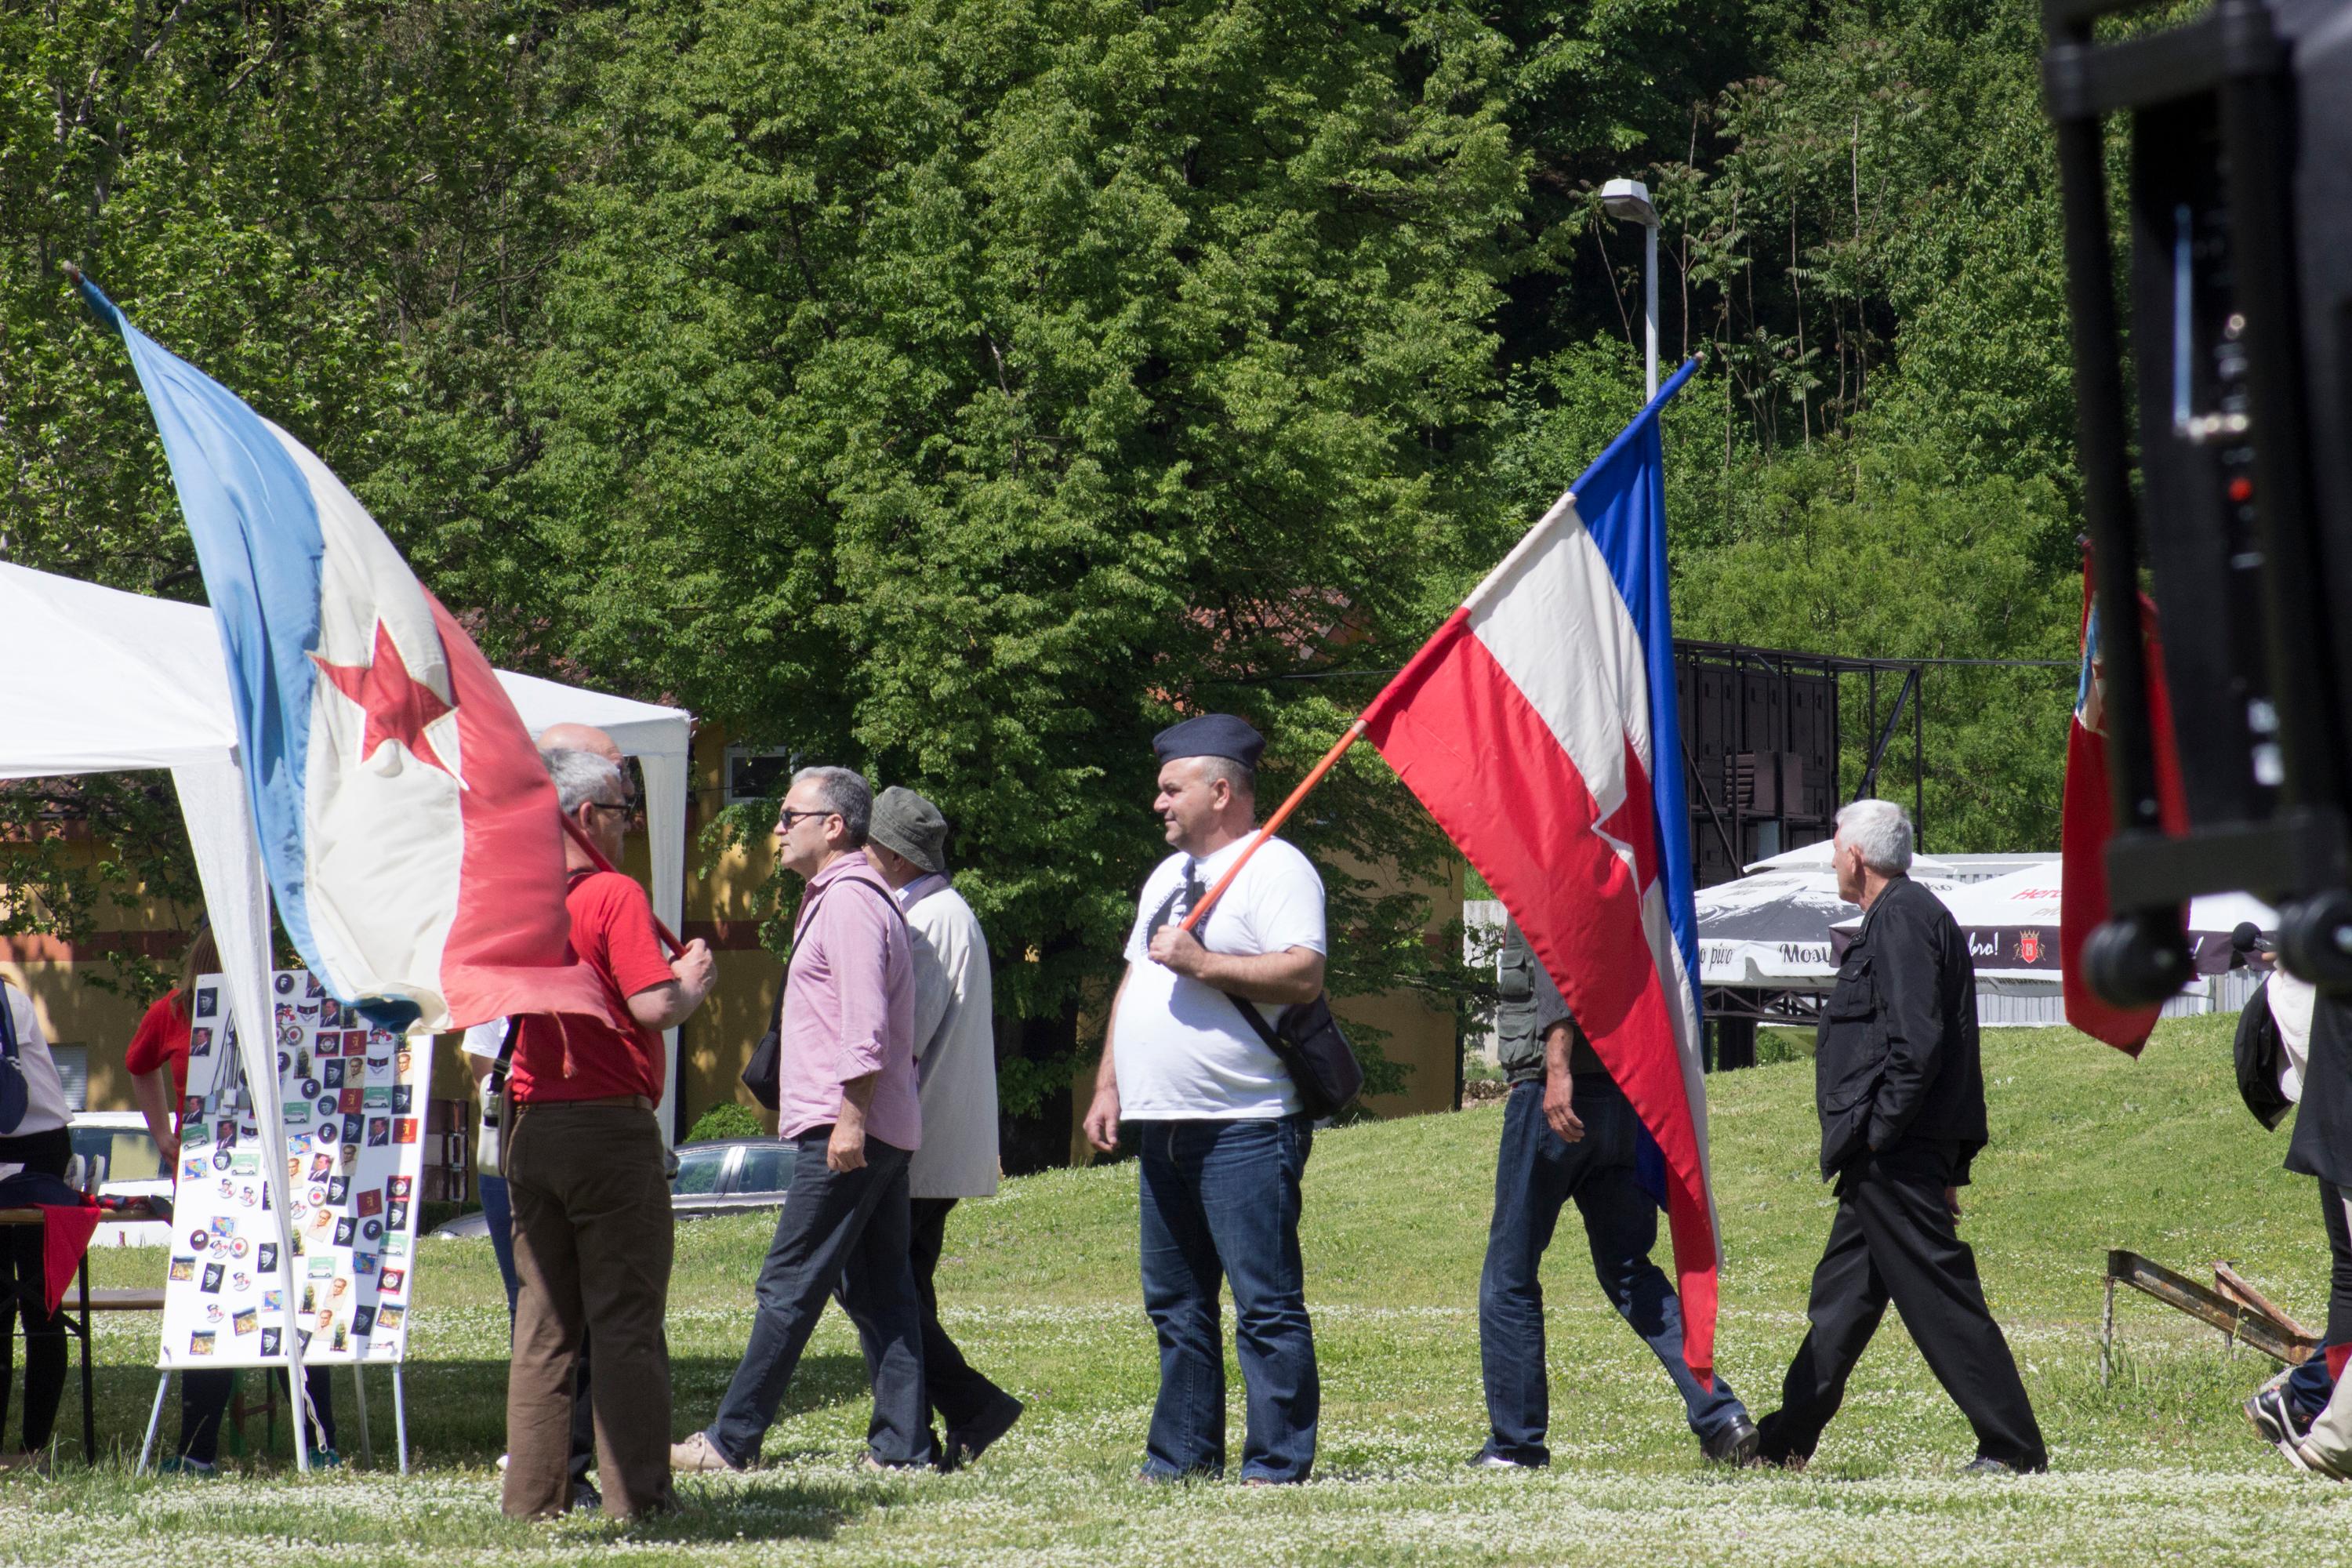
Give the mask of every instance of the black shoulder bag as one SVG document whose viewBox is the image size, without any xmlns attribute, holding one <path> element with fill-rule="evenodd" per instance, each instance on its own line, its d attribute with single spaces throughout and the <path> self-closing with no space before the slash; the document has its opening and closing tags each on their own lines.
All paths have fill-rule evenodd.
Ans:
<svg viewBox="0 0 2352 1568">
<path fill-rule="evenodd" d="M 1357 1100 L 1364 1082 L 1363 1069 L 1329 1008 L 1328 992 L 1319 993 L 1312 1001 L 1286 1005 L 1271 1025 L 1255 1003 L 1227 991 L 1239 1013 L 1291 1075 L 1304 1110 L 1312 1121 L 1334 1117 Z M 1210 917 L 1204 915 L 1200 924 L 1203 931 Z"/>
</svg>

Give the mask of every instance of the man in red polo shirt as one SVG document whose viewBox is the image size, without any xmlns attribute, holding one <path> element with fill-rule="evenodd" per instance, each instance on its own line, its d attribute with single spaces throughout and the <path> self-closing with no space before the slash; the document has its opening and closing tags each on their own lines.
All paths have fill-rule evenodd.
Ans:
<svg viewBox="0 0 2352 1568">
<path fill-rule="evenodd" d="M 665 1081 L 661 1033 L 698 1009 L 715 977 L 711 953 L 697 940 L 672 961 L 663 958 L 646 892 L 629 877 L 598 870 L 579 845 L 566 841 L 572 948 L 605 978 L 630 1029 L 581 1015 L 530 1015 L 522 1023 L 508 1082 L 514 1109 L 503 1146 L 519 1285 L 508 1400 L 509 1455 L 501 1507 L 511 1517 L 554 1518 L 571 1506 L 570 1439 L 575 1367 L 583 1334 L 593 1335 L 597 1367 L 591 1393 L 604 1512 L 625 1518 L 669 1505 L 668 1439 L 671 1397 L 664 1317 L 674 1242 L 665 1147 L 654 1112 Z M 636 811 L 620 768 L 587 750 L 543 751 L 563 811 L 610 861 L 619 859 L 626 826 Z"/>
</svg>

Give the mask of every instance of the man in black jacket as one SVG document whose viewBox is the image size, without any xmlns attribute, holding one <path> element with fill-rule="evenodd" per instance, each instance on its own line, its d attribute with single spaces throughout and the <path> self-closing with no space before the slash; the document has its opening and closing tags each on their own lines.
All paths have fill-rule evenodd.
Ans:
<svg viewBox="0 0 2352 1568">
<path fill-rule="evenodd" d="M 1842 1401 L 1845 1383 L 1892 1299 L 1930 1368 L 1975 1428 L 1979 1451 L 1969 1470 L 1994 1473 L 2046 1469 L 2048 1456 L 2012 1357 L 1986 1304 L 1971 1249 L 1957 1235 L 1957 1191 L 1988 1137 L 1975 1012 L 1973 965 L 1961 932 L 1940 900 L 1907 879 L 1913 831 L 1899 805 L 1865 799 L 1841 810 L 1832 851 L 1841 895 L 1865 910 L 1861 931 L 1843 958 L 1817 1036 L 1816 1077 L 1823 1178 L 1836 1182 L 1837 1211 L 1808 1303 L 1811 1329 L 1784 1380 L 1782 1408 L 1759 1423 L 1761 1462 L 1801 1468 Z"/>
</svg>

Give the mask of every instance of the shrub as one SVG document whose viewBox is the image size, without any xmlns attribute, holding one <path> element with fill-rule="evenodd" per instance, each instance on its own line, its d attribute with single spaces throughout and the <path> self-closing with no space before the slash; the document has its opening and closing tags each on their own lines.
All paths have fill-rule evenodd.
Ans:
<svg viewBox="0 0 2352 1568">
<path fill-rule="evenodd" d="M 751 1109 L 733 1100 L 713 1106 L 703 1113 L 691 1127 L 686 1141 L 690 1142 L 767 1136 L 768 1130 L 761 1117 Z"/>
</svg>

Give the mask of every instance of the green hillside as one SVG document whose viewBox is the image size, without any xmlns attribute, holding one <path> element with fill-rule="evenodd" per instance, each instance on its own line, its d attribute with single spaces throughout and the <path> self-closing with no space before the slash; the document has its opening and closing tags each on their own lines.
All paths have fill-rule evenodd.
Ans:
<svg viewBox="0 0 2352 1568">
<path fill-rule="evenodd" d="M 2194 1274 L 2224 1257 L 2306 1321 L 2324 1316 L 2326 1247 L 2310 1184 L 2278 1170 L 2284 1138 L 2262 1132 L 2235 1102 L 2225 1019 L 2168 1023 L 2137 1064 L 2066 1031 L 2007 1031 L 1986 1041 L 1996 1141 L 1965 1204 L 1995 1307 L 2010 1331 L 2054 1453 L 2053 1476 L 1990 1484 L 1958 1478 L 1969 1436 L 1892 1322 L 1864 1361 L 1812 1471 L 1801 1478 L 1703 1471 L 1663 1376 L 1596 1296 L 1573 1223 L 1565 1226 L 1550 1268 L 1555 1466 L 1541 1477 L 1486 1477 L 1463 1466 L 1482 1436 L 1474 1300 L 1500 1112 L 1492 1109 L 1353 1129 L 1320 1139 L 1309 1169 L 1306 1244 L 1327 1396 L 1318 1483 L 1278 1495 L 1219 1485 L 1161 1490 L 1132 1482 L 1156 1372 L 1136 1287 L 1132 1166 L 1035 1176 L 958 1212 L 940 1282 L 968 1353 L 1031 1402 L 1031 1416 L 971 1475 L 870 1481 L 852 1470 L 866 1415 L 860 1363 L 844 1321 L 828 1316 L 756 1476 L 689 1486 L 680 1515 L 626 1533 L 595 1521 L 531 1529 L 496 1515 L 490 1465 L 500 1447 L 503 1311 L 486 1244 L 437 1242 L 425 1251 L 409 1384 L 419 1472 L 408 1481 L 358 1467 L 303 1483 L 281 1461 L 213 1485 L 131 1480 L 119 1467 L 0 1481 L 0 1561 L 147 1563 L 161 1542 L 178 1556 L 248 1563 L 311 1561 L 331 1542 L 410 1561 L 1171 1562 L 2145 1562 L 2154 1551 L 2223 1562 L 2333 1561 L 2345 1555 L 2352 1491 L 2293 1473 L 2249 1436 L 2233 1406 L 2266 1365 L 2137 1296 L 2118 1304 L 2125 1357 L 2111 1388 L 2098 1381 L 2097 1332 L 2104 1249 L 2126 1245 Z M 1722 1367 L 1760 1413 L 1800 1333 L 1806 1276 L 1828 1220 L 1828 1195 L 1811 1172 L 1810 1073 L 1798 1062 L 1713 1079 L 1716 1172 L 1727 1240 Z M 680 1433 L 709 1416 L 740 1348 L 766 1225 L 752 1217 L 683 1226 L 671 1321 Z M 102 1432 L 133 1445 L 152 1395 L 152 1329 L 122 1323 L 101 1333 Z M 103 1259 L 105 1278 L 131 1283 L 156 1260 L 134 1252 Z M 372 1425 L 387 1440 L 391 1416 L 378 1373 Z"/>
</svg>

